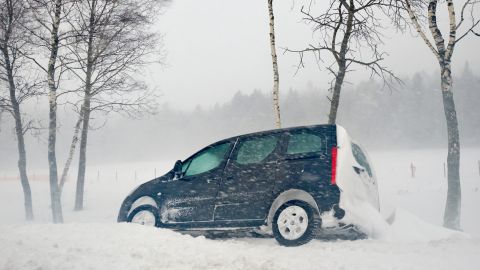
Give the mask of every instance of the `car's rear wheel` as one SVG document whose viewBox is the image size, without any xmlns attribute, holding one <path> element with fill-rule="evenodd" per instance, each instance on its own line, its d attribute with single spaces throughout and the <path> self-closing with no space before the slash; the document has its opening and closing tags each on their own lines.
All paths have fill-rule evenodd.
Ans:
<svg viewBox="0 0 480 270">
<path fill-rule="evenodd" d="M 157 208 L 151 205 L 142 205 L 136 208 L 128 215 L 127 222 L 139 224 L 147 226 L 156 227 L 160 226 L 160 219 Z"/>
<path fill-rule="evenodd" d="M 291 201 L 282 205 L 275 213 L 272 224 L 272 230 L 275 238 L 281 245 L 288 246 L 299 246 L 307 243 L 313 239 L 316 229 L 321 226 L 321 219 L 316 213 L 315 209 L 305 202 L 299 201 Z"/>
</svg>

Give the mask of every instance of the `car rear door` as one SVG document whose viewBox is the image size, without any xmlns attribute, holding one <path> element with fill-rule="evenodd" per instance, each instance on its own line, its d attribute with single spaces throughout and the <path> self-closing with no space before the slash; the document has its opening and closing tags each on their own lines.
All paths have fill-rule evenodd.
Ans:
<svg viewBox="0 0 480 270">
<path fill-rule="evenodd" d="M 224 176 L 217 198 L 215 209 L 215 221 L 245 220 L 262 220 L 266 217 L 272 198 L 272 192 L 276 176 L 276 172 L 278 157 L 278 152 L 280 148 L 280 139 L 278 135 L 274 134 L 265 135 L 251 136 L 244 138 L 240 138 L 236 146 L 226 167 Z"/>
<path fill-rule="evenodd" d="M 298 129 L 290 131 L 285 134 L 285 148 L 283 157 L 279 163 L 279 180 L 275 188 L 274 192 L 279 193 L 287 189 L 299 189 L 304 190 L 315 196 L 329 196 L 328 191 L 331 186 L 331 156 L 330 154 L 331 148 L 336 142 L 332 140 L 327 131 L 320 128 L 316 129 L 306 129 Z"/>
</svg>

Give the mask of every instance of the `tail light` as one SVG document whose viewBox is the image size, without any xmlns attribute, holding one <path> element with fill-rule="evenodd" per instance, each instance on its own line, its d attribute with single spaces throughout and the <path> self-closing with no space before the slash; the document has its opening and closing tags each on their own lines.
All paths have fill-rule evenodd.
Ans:
<svg viewBox="0 0 480 270">
<path fill-rule="evenodd" d="M 336 176 L 337 158 L 337 147 L 332 147 L 331 154 L 331 184 L 334 185 L 336 184 Z"/>
</svg>

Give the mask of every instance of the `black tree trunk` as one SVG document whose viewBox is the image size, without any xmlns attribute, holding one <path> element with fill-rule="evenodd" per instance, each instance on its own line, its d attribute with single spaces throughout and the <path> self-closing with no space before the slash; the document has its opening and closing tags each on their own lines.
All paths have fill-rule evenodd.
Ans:
<svg viewBox="0 0 480 270">
<path fill-rule="evenodd" d="M 339 104 L 342 86 L 344 81 L 346 71 L 346 67 L 344 63 L 343 65 L 339 65 L 339 69 L 337 74 L 336 75 L 334 87 L 331 102 L 329 117 L 328 123 L 331 124 L 335 124 L 336 122 L 337 115 Z"/>
</svg>

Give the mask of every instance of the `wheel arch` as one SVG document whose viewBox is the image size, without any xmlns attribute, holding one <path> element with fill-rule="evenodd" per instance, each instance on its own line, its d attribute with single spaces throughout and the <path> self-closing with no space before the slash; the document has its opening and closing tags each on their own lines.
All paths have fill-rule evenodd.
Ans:
<svg viewBox="0 0 480 270">
<path fill-rule="evenodd" d="M 285 203 L 289 201 L 296 200 L 305 202 L 311 206 L 315 209 L 317 214 L 321 214 L 319 208 L 315 200 L 312 195 L 307 192 L 303 190 L 297 189 L 289 189 L 279 194 L 273 202 L 269 210 L 267 218 L 267 224 L 268 228 L 272 228 L 272 220 L 274 216 L 276 211 Z"/>
<path fill-rule="evenodd" d="M 146 195 L 138 198 L 134 201 L 130 207 L 129 211 L 127 213 L 127 217 L 129 216 L 132 211 L 140 206 L 145 205 L 150 205 L 157 208 L 158 210 L 158 205 L 154 198 L 150 196 Z"/>
</svg>

